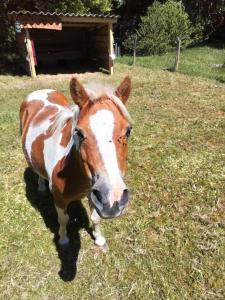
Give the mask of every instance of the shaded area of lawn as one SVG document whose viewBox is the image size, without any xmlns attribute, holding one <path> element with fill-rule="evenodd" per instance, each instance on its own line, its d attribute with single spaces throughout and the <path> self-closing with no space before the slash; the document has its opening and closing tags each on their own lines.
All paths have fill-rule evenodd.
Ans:
<svg viewBox="0 0 225 300">
<path fill-rule="evenodd" d="M 225 62 L 225 49 L 221 49 L 209 47 L 202 47 L 192 48 L 181 51 L 180 63 L 179 70 L 180 73 L 189 75 L 217 80 L 221 82 L 225 82 L 225 67 L 221 67 Z M 160 55 L 141 57 L 140 56 L 136 58 L 136 65 L 152 69 L 171 70 L 173 69 L 175 60 L 175 53 L 169 53 L 159 56 Z M 116 63 L 120 63 L 125 64 L 132 65 L 132 56 L 124 56 L 116 59 Z"/>
<path fill-rule="evenodd" d="M 53 241 L 55 245 L 58 255 L 61 262 L 61 266 L 59 272 L 59 276 L 65 281 L 70 281 L 74 279 L 76 275 L 77 269 L 76 265 L 81 245 L 79 230 L 82 228 L 91 233 L 88 217 L 86 211 L 81 202 L 73 203 L 69 206 L 68 211 L 70 217 L 70 221 L 68 225 L 68 233 L 70 238 L 70 242 L 68 245 L 61 247 L 58 244 L 58 231 L 57 214 L 55 209 L 53 197 L 47 187 L 46 192 L 40 193 L 37 190 L 37 185 L 38 177 L 30 168 L 26 168 L 24 172 L 24 179 L 26 187 L 26 199 L 30 202 L 31 206 L 35 208 L 40 214 L 46 226 L 53 234 Z M 49 185 L 46 181 L 46 187 Z"/>
</svg>

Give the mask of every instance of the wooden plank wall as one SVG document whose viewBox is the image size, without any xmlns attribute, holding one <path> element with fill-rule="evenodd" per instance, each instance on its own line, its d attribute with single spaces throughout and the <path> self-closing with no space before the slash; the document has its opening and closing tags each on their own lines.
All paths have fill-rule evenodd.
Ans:
<svg viewBox="0 0 225 300">
<path fill-rule="evenodd" d="M 64 60 L 66 61 L 73 60 L 77 60 L 81 61 L 87 57 L 87 52 L 85 44 L 86 38 L 85 34 L 85 30 L 81 30 L 80 28 L 72 28 L 68 27 L 70 28 L 65 28 L 61 31 L 46 30 L 36 29 L 31 29 L 30 32 L 31 39 L 34 41 L 37 59 L 37 63 L 48 64 L 53 64 L 60 60 Z"/>
<path fill-rule="evenodd" d="M 108 24 L 105 25 L 100 28 L 93 29 L 88 31 L 87 34 L 87 43 L 88 55 L 91 59 L 96 65 L 97 66 L 105 69 L 108 70 L 109 53 L 108 32 Z"/>
</svg>

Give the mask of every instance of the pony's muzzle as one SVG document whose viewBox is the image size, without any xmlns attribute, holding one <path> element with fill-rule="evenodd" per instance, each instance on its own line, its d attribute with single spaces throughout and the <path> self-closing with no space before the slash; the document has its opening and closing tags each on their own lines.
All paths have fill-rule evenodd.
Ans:
<svg viewBox="0 0 225 300">
<path fill-rule="evenodd" d="M 105 186 L 101 186 L 103 187 L 96 189 L 98 188 L 94 187 L 93 188 L 90 194 L 90 200 L 92 204 L 93 204 L 99 215 L 103 218 L 112 218 L 116 217 L 120 215 L 129 199 L 129 194 L 128 189 L 124 189 L 121 197 L 119 201 L 115 201 L 112 206 L 110 205 L 109 198 L 109 191 Z"/>
</svg>

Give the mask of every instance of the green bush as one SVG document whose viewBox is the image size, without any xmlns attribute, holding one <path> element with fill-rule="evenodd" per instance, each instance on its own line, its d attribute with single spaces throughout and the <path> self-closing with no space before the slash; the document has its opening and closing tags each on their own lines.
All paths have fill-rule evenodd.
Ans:
<svg viewBox="0 0 225 300">
<path fill-rule="evenodd" d="M 139 28 L 136 33 L 131 35 L 126 39 L 124 43 L 124 47 L 129 51 L 133 50 L 134 39 L 134 35 L 137 34 L 138 37 L 137 42 L 137 51 L 141 54 L 150 55 L 157 54 L 161 54 L 172 50 L 176 46 L 177 42 L 177 37 L 181 37 L 180 38 L 182 42 L 182 47 L 185 48 L 193 42 L 192 36 L 194 36 L 194 29 L 192 25 L 188 15 L 185 11 L 183 6 L 181 2 L 177 2 L 170 0 L 163 4 L 159 3 L 161 2 L 156 1 L 148 8 L 147 15 L 141 18 L 141 22 Z"/>
</svg>

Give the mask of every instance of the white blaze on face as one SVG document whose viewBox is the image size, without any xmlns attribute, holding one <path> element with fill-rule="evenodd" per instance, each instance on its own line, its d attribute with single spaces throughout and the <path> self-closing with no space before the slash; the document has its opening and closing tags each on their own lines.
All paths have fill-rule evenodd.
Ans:
<svg viewBox="0 0 225 300">
<path fill-rule="evenodd" d="M 107 173 L 109 182 L 112 188 L 111 196 L 110 202 L 118 201 L 125 187 L 125 185 L 122 179 L 118 165 L 116 150 L 115 145 L 113 139 L 113 135 L 115 122 L 113 114 L 111 111 L 104 109 L 98 111 L 90 117 L 90 126 L 93 133 L 96 139 L 98 147 L 105 169 Z"/>
</svg>

